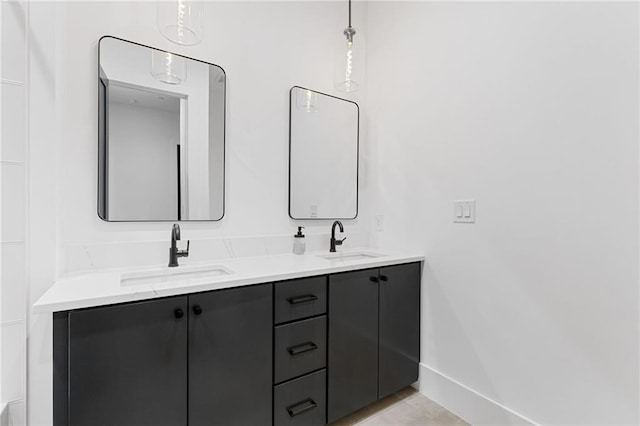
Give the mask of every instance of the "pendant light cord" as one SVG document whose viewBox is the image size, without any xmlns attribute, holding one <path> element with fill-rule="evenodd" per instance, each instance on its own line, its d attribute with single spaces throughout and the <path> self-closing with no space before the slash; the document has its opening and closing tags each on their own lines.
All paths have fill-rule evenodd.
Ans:
<svg viewBox="0 0 640 426">
<path fill-rule="evenodd" d="M 353 40 L 353 37 L 356 33 L 355 29 L 351 26 L 351 0 L 349 0 L 348 3 L 348 18 L 349 22 L 348 23 L 348 27 L 344 30 L 343 34 L 345 35 L 347 39 L 350 44 Z"/>
</svg>

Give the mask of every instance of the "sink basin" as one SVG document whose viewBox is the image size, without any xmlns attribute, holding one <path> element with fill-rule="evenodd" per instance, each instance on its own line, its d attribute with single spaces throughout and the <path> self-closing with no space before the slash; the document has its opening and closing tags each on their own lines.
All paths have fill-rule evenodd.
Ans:
<svg viewBox="0 0 640 426">
<path fill-rule="evenodd" d="M 325 255 L 319 255 L 317 256 L 329 260 L 352 261 L 363 260 L 381 257 L 384 255 L 380 254 L 365 252 L 348 252 L 344 253 L 338 252 L 337 253 L 333 253 Z"/>
<path fill-rule="evenodd" d="M 149 284 L 160 284 L 194 280 L 198 280 L 225 275 L 234 273 L 223 266 L 216 266 L 163 268 L 155 270 L 126 273 L 121 276 L 121 286 L 131 286 Z"/>
</svg>

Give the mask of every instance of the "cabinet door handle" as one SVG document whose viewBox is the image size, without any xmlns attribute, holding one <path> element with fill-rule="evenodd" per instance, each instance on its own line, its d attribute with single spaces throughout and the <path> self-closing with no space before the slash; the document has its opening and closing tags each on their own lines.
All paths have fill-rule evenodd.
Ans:
<svg viewBox="0 0 640 426">
<path fill-rule="evenodd" d="M 181 319 L 184 315 L 184 311 L 180 308 L 178 308 L 174 310 L 175 319 L 176 318 Z"/>
<path fill-rule="evenodd" d="M 369 278 L 370 280 L 371 281 L 375 283 L 378 283 L 379 282 L 379 278 L 377 276 L 373 276 Z"/>
<path fill-rule="evenodd" d="M 302 344 L 294 346 L 287 348 L 287 350 L 290 354 L 292 356 L 300 355 L 300 354 L 304 353 L 318 349 L 318 347 L 315 343 L 311 342 L 307 342 Z"/>
<path fill-rule="evenodd" d="M 318 299 L 318 297 L 312 294 L 308 294 L 310 295 L 306 295 L 300 296 L 287 298 L 287 300 L 291 305 L 295 304 L 306 303 L 314 301 Z"/>
<path fill-rule="evenodd" d="M 199 305 L 194 305 L 193 310 L 193 311 L 195 315 L 199 315 L 202 314 L 203 310 L 201 306 Z"/>
<path fill-rule="evenodd" d="M 388 277 L 384 275 L 380 275 L 379 280 L 380 278 L 380 280 L 385 282 L 389 280 L 389 278 Z"/>
<path fill-rule="evenodd" d="M 317 407 L 317 403 L 311 398 L 308 398 L 300 402 L 292 405 L 286 408 L 287 412 L 289 413 L 290 417 L 294 417 Z"/>
</svg>

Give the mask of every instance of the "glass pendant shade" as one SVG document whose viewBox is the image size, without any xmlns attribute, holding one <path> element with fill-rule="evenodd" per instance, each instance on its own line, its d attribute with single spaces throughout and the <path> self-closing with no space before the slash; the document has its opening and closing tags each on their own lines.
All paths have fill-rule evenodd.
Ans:
<svg viewBox="0 0 640 426">
<path fill-rule="evenodd" d="M 318 112 L 318 93 L 310 90 L 298 90 L 296 94 L 296 107 L 300 110 L 307 112 Z"/>
<path fill-rule="evenodd" d="M 180 45 L 194 45 L 202 42 L 203 32 L 203 11 L 204 3 L 200 1 L 184 0 L 158 0 L 157 5 L 157 25 L 158 29 L 163 36 L 170 41 Z"/>
<path fill-rule="evenodd" d="M 164 83 L 175 85 L 183 83 L 187 77 L 187 69 L 185 57 L 175 55 L 171 53 L 155 50 L 153 50 L 151 54 L 151 75 L 158 80 Z"/>
<path fill-rule="evenodd" d="M 336 49 L 334 64 L 334 83 L 336 90 L 347 93 L 351 92 L 355 92 L 359 90 L 361 80 L 360 76 L 362 72 L 363 62 L 362 52 L 358 40 L 354 36 L 350 42 L 346 37 L 342 36 Z"/>
</svg>

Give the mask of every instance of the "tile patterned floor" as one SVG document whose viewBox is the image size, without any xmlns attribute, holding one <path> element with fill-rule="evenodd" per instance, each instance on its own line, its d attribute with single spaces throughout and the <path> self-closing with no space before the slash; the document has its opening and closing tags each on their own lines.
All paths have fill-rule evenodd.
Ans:
<svg viewBox="0 0 640 426">
<path fill-rule="evenodd" d="M 422 395 L 413 388 L 408 387 L 402 390 L 333 423 L 329 426 L 396 426 L 413 425 L 436 426 L 468 426 L 469 424 L 429 399 Z"/>
</svg>

